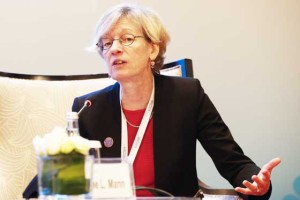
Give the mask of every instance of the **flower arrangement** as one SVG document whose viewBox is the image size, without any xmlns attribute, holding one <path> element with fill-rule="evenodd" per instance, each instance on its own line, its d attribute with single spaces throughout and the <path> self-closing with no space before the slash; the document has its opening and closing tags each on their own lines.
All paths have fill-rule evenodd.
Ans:
<svg viewBox="0 0 300 200">
<path fill-rule="evenodd" d="M 53 131 L 43 136 L 36 136 L 33 140 L 33 144 L 37 155 L 42 156 L 50 156 L 62 154 L 78 153 L 83 155 L 87 155 L 89 150 L 91 146 L 91 141 L 84 138 L 78 135 L 70 136 L 69 137 L 66 131 L 66 130 L 60 127 L 55 127 Z"/>
<path fill-rule="evenodd" d="M 78 195 L 89 194 L 90 182 L 87 171 L 86 160 L 90 148 L 95 147 L 95 141 L 88 140 L 78 135 L 69 136 L 65 128 L 55 127 L 53 131 L 42 136 L 36 136 L 33 140 L 34 148 L 38 157 L 38 171 L 39 193 L 40 196 L 70 195 Z M 98 142 L 100 146 L 100 142 Z"/>
</svg>

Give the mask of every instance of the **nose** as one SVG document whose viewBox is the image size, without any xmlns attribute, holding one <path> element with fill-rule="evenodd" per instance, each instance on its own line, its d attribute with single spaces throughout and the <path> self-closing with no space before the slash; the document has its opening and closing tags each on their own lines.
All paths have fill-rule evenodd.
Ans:
<svg viewBox="0 0 300 200">
<path fill-rule="evenodd" d="M 112 44 L 112 45 L 109 50 L 113 53 L 120 52 L 123 50 L 123 46 L 119 40 L 120 39 L 115 39 Z"/>
</svg>

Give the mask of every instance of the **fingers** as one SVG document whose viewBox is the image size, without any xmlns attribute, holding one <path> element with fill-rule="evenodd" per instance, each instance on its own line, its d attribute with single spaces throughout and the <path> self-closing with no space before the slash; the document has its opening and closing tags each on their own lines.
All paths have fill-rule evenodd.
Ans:
<svg viewBox="0 0 300 200">
<path fill-rule="evenodd" d="M 261 170 L 260 174 L 259 172 L 259 177 L 265 181 L 268 181 L 269 183 L 271 176 L 271 172 L 267 170 Z"/>
<path fill-rule="evenodd" d="M 244 182 L 243 180 L 243 185 L 247 188 L 236 187 L 235 190 L 236 191 L 243 194 L 248 195 L 259 196 L 263 195 L 268 191 L 269 187 L 270 186 L 266 186 L 264 183 L 264 181 L 260 180 L 259 182 L 263 183 L 262 185 L 257 185 L 257 182 L 250 183 L 250 182 L 245 180 Z M 256 178 L 258 178 L 257 176 Z"/>
<path fill-rule="evenodd" d="M 270 182 L 270 173 L 266 170 L 264 171 L 262 171 L 260 176 L 254 175 L 252 177 L 253 183 L 249 183 L 251 182 L 245 180 L 242 184 L 246 187 L 244 188 L 239 187 L 235 188 L 235 191 L 239 192 L 246 195 L 252 195 L 257 196 L 264 195 L 269 190 Z"/>
<path fill-rule="evenodd" d="M 243 185 L 248 188 L 248 189 L 254 193 L 257 192 L 257 187 L 256 182 L 250 183 L 250 182 L 245 180 L 244 182 L 243 180 Z"/>
<path fill-rule="evenodd" d="M 266 175 L 261 177 L 254 175 L 252 178 L 253 182 L 254 180 L 253 185 L 255 182 L 256 186 L 256 192 L 260 194 L 264 194 L 269 190 L 270 184 L 270 172 L 269 174 L 266 170 L 266 174 L 265 172 L 262 172 Z"/>
<path fill-rule="evenodd" d="M 262 167 L 263 170 L 267 170 L 271 172 L 273 169 L 274 168 L 280 164 L 281 163 L 281 159 L 279 158 L 275 158 L 273 159 L 266 164 Z"/>
<path fill-rule="evenodd" d="M 274 158 L 262 167 L 262 168 L 258 175 L 253 175 L 252 177 L 253 183 L 248 182 L 250 181 L 244 180 L 242 184 L 246 187 L 245 188 L 237 187 L 234 190 L 238 192 L 247 195 L 251 195 L 258 196 L 263 195 L 268 192 L 270 185 L 270 181 L 271 173 L 274 168 L 280 164 L 281 160 L 280 158 Z"/>
<path fill-rule="evenodd" d="M 256 186 L 245 180 L 244 182 L 243 180 L 243 185 L 247 188 L 236 187 L 235 190 L 236 191 L 243 194 L 248 195 L 254 195 L 256 192 Z"/>
<path fill-rule="evenodd" d="M 258 188 L 258 186 L 262 186 L 266 185 L 265 183 L 266 181 L 262 179 L 264 178 L 259 178 L 258 176 L 254 175 L 252 178 L 252 179 L 255 183 L 256 182 Z"/>
<path fill-rule="evenodd" d="M 235 190 L 237 192 L 242 193 L 240 194 L 251 195 L 252 193 L 252 191 L 247 188 L 236 187 Z"/>
<path fill-rule="evenodd" d="M 247 188 L 236 187 L 235 190 L 235 191 L 240 193 L 243 194 L 247 195 L 251 195 L 251 193 L 252 191 Z"/>
</svg>

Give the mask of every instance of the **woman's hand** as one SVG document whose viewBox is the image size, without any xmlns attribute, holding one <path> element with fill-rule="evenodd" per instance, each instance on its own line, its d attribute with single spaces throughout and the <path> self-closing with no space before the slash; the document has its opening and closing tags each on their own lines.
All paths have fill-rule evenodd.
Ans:
<svg viewBox="0 0 300 200">
<path fill-rule="evenodd" d="M 253 175 L 252 177 L 253 183 L 248 182 L 250 181 L 245 180 L 243 181 L 243 185 L 247 188 L 236 187 L 235 190 L 236 191 L 238 192 L 246 195 L 261 196 L 267 193 L 269 189 L 270 185 L 270 179 L 272 171 L 281 161 L 281 159 L 279 158 L 274 158 L 262 167 L 261 171 L 257 174 L 259 175 Z"/>
</svg>

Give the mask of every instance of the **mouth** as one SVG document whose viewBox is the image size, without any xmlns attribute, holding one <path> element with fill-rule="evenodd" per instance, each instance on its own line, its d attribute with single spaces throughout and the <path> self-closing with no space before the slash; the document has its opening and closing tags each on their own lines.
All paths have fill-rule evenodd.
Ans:
<svg viewBox="0 0 300 200">
<path fill-rule="evenodd" d="M 113 60 L 112 66 L 117 66 L 127 63 L 125 61 L 121 60 L 115 60 L 114 62 Z"/>
</svg>

